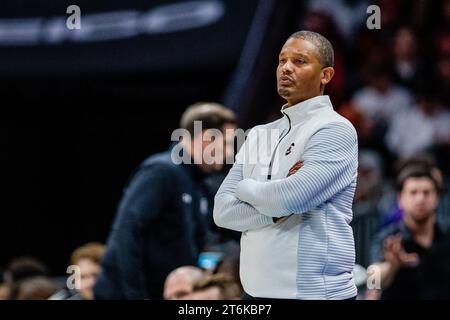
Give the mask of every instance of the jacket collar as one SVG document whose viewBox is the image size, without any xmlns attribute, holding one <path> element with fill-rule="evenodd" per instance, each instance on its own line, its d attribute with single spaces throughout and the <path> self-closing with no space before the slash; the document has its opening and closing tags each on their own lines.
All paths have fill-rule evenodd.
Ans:
<svg viewBox="0 0 450 320">
<path fill-rule="evenodd" d="M 329 110 L 334 110 L 328 95 L 321 95 L 309 99 L 296 104 L 290 107 L 286 104 L 282 107 L 281 111 L 284 116 L 289 118 L 291 125 L 294 125 L 303 122 L 312 117 L 318 113 L 328 109 Z"/>
</svg>

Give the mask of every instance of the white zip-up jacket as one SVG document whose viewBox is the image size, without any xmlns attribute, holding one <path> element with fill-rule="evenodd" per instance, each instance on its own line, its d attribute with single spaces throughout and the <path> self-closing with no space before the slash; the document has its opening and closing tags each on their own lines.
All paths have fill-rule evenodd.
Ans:
<svg viewBox="0 0 450 320">
<path fill-rule="evenodd" d="M 285 106 L 281 110 L 283 117 L 273 122 L 253 128 L 237 155 L 235 163 L 216 194 L 214 209 L 214 220 L 218 226 L 242 232 L 241 243 L 240 276 L 245 291 L 252 296 L 267 298 L 302 299 L 348 299 L 356 296 L 357 292 L 353 279 L 355 256 L 353 233 L 350 224 L 352 217 L 352 203 L 356 185 L 358 161 L 357 133 L 351 123 L 334 111 L 328 96 L 318 96 L 289 107 Z M 303 166 L 294 174 L 287 177 L 290 168 L 300 160 L 304 160 Z M 272 217 L 285 217 L 275 223 Z M 276 135 L 276 139 L 270 139 L 271 135 Z"/>
</svg>

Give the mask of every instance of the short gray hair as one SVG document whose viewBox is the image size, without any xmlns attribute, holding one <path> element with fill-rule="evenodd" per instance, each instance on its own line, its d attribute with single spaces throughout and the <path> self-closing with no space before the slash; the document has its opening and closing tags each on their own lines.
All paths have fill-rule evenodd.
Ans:
<svg viewBox="0 0 450 320">
<path fill-rule="evenodd" d="M 320 34 L 315 32 L 309 31 L 299 31 L 292 34 L 289 38 L 297 38 L 302 39 L 308 41 L 314 45 L 317 49 L 319 54 L 319 60 L 321 64 L 325 67 L 334 67 L 334 52 L 333 47 L 329 40 Z"/>
</svg>

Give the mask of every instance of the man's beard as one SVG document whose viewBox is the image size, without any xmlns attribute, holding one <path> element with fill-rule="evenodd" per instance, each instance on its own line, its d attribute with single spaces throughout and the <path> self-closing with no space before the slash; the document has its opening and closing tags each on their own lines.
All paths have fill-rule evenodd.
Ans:
<svg viewBox="0 0 450 320">
<path fill-rule="evenodd" d="M 412 218 L 415 222 L 416 223 L 420 225 L 426 224 L 432 216 L 432 213 L 428 212 L 427 213 L 416 215 L 412 215 Z"/>
<path fill-rule="evenodd" d="M 291 96 L 291 92 L 289 90 L 282 87 L 281 86 L 278 90 L 278 93 L 281 97 L 286 98 L 290 97 Z"/>
</svg>

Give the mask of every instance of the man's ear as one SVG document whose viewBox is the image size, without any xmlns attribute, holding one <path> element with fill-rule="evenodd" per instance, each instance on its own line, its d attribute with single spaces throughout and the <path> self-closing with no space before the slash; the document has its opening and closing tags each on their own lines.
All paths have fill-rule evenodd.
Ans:
<svg viewBox="0 0 450 320">
<path fill-rule="evenodd" d="M 321 84 L 324 86 L 328 84 L 331 80 L 333 77 L 335 72 L 333 67 L 327 67 L 322 69 L 322 73 Z"/>
</svg>

